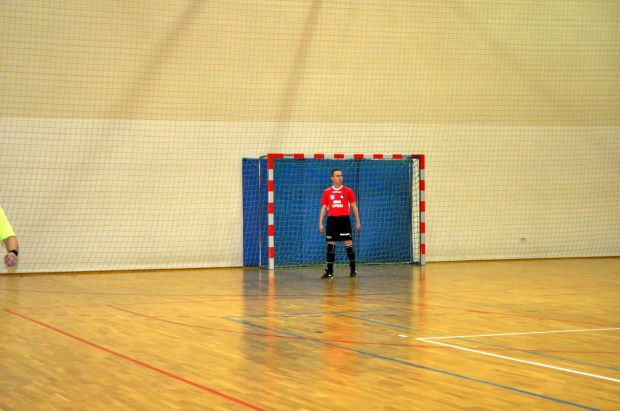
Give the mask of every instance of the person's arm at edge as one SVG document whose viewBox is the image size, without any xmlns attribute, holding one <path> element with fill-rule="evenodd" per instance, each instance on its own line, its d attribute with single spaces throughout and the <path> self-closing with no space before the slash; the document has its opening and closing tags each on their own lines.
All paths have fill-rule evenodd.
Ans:
<svg viewBox="0 0 620 411">
<path fill-rule="evenodd" d="M 14 250 L 19 251 L 19 247 L 17 239 L 14 235 L 3 240 L 8 251 L 9 250 Z"/>
<path fill-rule="evenodd" d="M 354 203 L 350 203 L 351 207 L 352 210 L 356 220 L 355 229 L 356 231 L 360 231 L 361 227 L 361 225 L 358 208 L 356 202 L 352 202 Z"/>
<path fill-rule="evenodd" d="M 323 223 L 326 213 L 327 209 L 327 205 L 322 205 L 320 213 L 319 225 L 319 229 L 320 233 L 324 233 L 324 227 Z"/>
<path fill-rule="evenodd" d="M 3 240 L 6 247 L 7 251 L 13 250 L 18 251 L 19 247 L 17 239 L 15 236 L 11 236 Z M 13 267 L 17 262 L 18 256 L 13 253 L 7 253 L 4 260 L 7 267 Z"/>
</svg>

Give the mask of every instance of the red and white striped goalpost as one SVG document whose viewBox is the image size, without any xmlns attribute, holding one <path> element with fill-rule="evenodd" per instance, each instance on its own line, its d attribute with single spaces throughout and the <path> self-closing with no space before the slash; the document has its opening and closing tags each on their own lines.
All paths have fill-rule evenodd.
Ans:
<svg viewBox="0 0 620 411">
<path fill-rule="evenodd" d="M 288 158 L 301 159 L 307 158 L 322 159 L 392 159 L 415 158 L 419 158 L 419 191 L 420 229 L 420 264 L 425 266 L 425 256 L 426 252 L 425 239 L 425 156 L 420 154 L 281 154 L 271 153 L 267 155 L 268 181 L 268 211 L 268 269 L 272 271 L 275 267 L 275 241 L 274 210 L 274 159 Z"/>
</svg>

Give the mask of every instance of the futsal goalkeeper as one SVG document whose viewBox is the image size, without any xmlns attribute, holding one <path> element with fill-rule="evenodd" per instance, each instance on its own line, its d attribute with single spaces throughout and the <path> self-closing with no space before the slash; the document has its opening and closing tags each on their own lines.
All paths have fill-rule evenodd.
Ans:
<svg viewBox="0 0 620 411">
<path fill-rule="evenodd" d="M 319 231 L 325 234 L 325 238 L 327 242 L 327 256 L 326 256 L 327 268 L 325 274 L 320 278 L 327 279 L 333 278 L 333 268 L 335 257 L 336 244 L 339 240 L 343 242 L 349 259 L 350 269 L 350 277 L 356 277 L 355 251 L 353 246 L 350 215 L 351 209 L 355 217 L 355 228 L 356 232 L 360 231 L 361 225 L 354 192 L 350 189 L 342 185 L 343 177 L 343 172 L 339 169 L 334 169 L 331 173 L 331 178 L 333 183 L 332 187 L 325 189 L 322 196 L 319 226 Z M 323 223 L 327 211 L 328 216 L 325 230 Z"/>
<path fill-rule="evenodd" d="M 12 267 L 16 265 L 18 260 L 18 248 L 19 250 L 18 242 L 12 227 L 7 218 L 1 206 L 0 208 L 0 238 L 4 243 L 8 251 L 4 258 L 4 262 L 7 267 Z"/>
</svg>

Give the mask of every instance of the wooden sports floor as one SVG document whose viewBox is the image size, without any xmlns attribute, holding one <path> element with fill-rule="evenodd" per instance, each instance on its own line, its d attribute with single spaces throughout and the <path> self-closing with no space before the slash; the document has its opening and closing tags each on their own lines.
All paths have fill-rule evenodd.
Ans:
<svg viewBox="0 0 620 411">
<path fill-rule="evenodd" d="M 259 269 L 229 269 L 66 275 L 0 276 L 0 410 L 259 410 L 416 410 L 589 409 L 620 410 L 620 258 L 428 264 L 425 268 L 407 265 L 361 266 L 356 279 L 349 278 L 345 267 L 337 267 L 334 280 L 320 280 L 321 268 L 280 269 L 273 274 Z"/>
</svg>

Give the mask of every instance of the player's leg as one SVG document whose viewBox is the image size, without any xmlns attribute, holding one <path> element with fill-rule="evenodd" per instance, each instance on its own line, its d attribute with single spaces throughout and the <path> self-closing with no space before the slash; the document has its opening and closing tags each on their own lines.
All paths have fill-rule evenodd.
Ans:
<svg viewBox="0 0 620 411">
<path fill-rule="evenodd" d="M 334 266 L 335 257 L 336 243 L 334 242 L 328 242 L 327 245 L 326 259 L 327 265 L 327 269 L 325 270 L 325 274 L 320 278 L 333 278 L 333 264 Z"/>
<path fill-rule="evenodd" d="M 353 245 L 353 241 L 351 240 L 346 240 L 348 241 L 344 241 L 345 248 L 349 259 L 350 269 L 350 276 L 355 278 L 356 274 L 355 252 Z"/>
<path fill-rule="evenodd" d="M 325 231 L 325 237 L 327 244 L 326 258 L 327 268 L 324 275 L 320 278 L 333 278 L 333 269 L 335 258 L 336 243 L 337 229 L 337 220 L 333 217 L 328 217 L 326 222 Z"/>
</svg>

